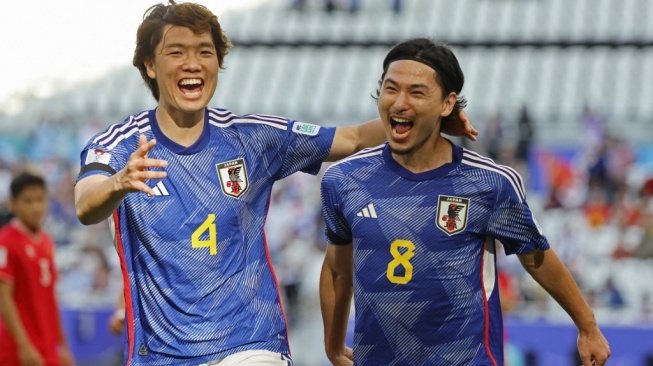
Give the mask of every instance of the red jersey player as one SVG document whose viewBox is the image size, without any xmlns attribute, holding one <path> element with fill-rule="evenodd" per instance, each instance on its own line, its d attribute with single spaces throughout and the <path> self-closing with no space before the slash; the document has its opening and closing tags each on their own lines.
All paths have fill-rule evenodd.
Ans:
<svg viewBox="0 0 653 366">
<path fill-rule="evenodd" d="M 46 366 L 57 365 L 66 366 L 74 364 L 63 330 L 55 295 L 56 272 L 53 259 L 54 244 L 51 238 L 41 230 L 41 225 L 47 210 L 47 193 L 44 178 L 23 172 L 12 181 L 10 206 L 15 218 L 0 230 L 0 312 L 2 319 L 0 326 L 0 365 Z"/>
</svg>

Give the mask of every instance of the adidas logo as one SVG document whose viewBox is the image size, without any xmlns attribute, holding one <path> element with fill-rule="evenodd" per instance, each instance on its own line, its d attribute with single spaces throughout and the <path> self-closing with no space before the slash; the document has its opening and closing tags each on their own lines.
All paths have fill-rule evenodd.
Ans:
<svg viewBox="0 0 653 366">
<path fill-rule="evenodd" d="M 378 218 L 373 204 L 371 203 L 364 208 L 359 212 L 357 214 L 358 217 L 374 218 Z"/>
<path fill-rule="evenodd" d="M 153 186 L 153 190 L 156 196 L 169 196 L 169 192 L 168 191 L 165 187 L 162 182 L 158 182 L 154 188 Z"/>
<path fill-rule="evenodd" d="M 146 356 L 148 355 L 148 351 L 146 346 L 143 344 L 142 344 L 138 352 L 138 355 L 142 356 Z"/>
</svg>

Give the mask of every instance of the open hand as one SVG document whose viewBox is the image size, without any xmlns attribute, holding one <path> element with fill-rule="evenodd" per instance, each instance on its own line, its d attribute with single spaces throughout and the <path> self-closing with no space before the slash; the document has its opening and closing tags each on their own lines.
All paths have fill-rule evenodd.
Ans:
<svg viewBox="0 0 653 366">
<path fill-rule="evenodd" d="M 165 171 L 157 170 L 151 170 L 151 168 L 165 168 L 168 164 L 166 160 L 158 159 L 151 159 L 147 157 L 147 153 L 155 146 L 156 140 L 152 140 L 148 141 L 144 135 L 140 135 L 137 150 L 132 153 L 126 165 L 118 174 L 118 183 L 122 191 L 126 191 L 130 192 L 141 191 L 151 196 L 155 195 L 154 190 L 144 183 L 147 179 L 164 179 L 167 175 Z"/>
</svg>

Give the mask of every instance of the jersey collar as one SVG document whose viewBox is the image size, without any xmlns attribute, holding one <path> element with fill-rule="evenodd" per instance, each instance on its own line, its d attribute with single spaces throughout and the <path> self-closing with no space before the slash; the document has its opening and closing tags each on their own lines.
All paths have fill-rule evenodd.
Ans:
<svg viewBox="0 0 653 366">
<path fill-rule="evenodd" d="M 210 139 L 210 132 L 208 120 L 208 111 L 205 107 L 204 123 L 204 127 L 200 136 L 196 142 L 190 146 L 186 147 L 175 142 L 164 135 L 160 128 L 156 119 L 156 109 L 150 110 L 149 115 L 150 123 L 152 132 L 158 143 L 159 143 L 173 152 L 180 155 L 190 155 L 199 152 L 205 147 L 206 147 Z"/>
<path fill-rule="evenodd" d="M 462 147 L 458 146 L 449 140 L 445 139 L 452 145 L 452 161 L 432 170 L 419 173 L 413 173 L 402 166 L 393 159 L 388 143 L 385 144 L 382 154 L 385 162 L 389 169 L 396 173 L 398 175 L 408 180 L 415 181 L 424 181 L 444 176 L 459 165 L 462 159 Z"/>
</svg>

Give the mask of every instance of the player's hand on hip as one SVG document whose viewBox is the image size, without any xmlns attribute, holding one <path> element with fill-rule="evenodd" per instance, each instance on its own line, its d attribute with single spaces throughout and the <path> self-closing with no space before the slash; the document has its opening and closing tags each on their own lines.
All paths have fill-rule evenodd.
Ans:
<svg viewBox="0 0 653 366">
<path fill-rule="evenodd" d="M 155 139 L 148 141 L 144 135 L 140 135 L 137 150 L 132 153 L 125 167 L 119 173 L 118 182 L 120 190 L 130 192 L 141 191 L 153 196 L 154 192 L 149 186 L 145 184 L 145 181 L 151 179 L 162 179 L 166 177 L 167 173 L 161 170 L 151 170 L 158 168 L 165 168 L 168 164 L 167 160 L 157 159 L 152 159 L 147 157 L 148 152 L 157 144 Z"/>
<path fill-rule="evenodd" d="M 609 345 L 606 339 L 597 326 L 596 329 L 589 332 L 579 332 L 577 343 L 580 357 L 584 366 L 604 366 L 611 353 Z"/>
</svg>

